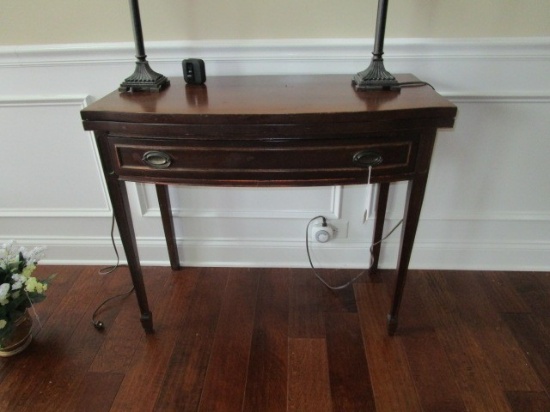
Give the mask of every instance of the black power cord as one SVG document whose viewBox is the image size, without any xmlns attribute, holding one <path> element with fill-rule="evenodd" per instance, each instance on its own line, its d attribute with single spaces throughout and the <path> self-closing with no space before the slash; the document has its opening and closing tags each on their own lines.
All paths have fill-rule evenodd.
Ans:
<svg viewBox="0 0 550 412">
<path fill-rule="evenodd" d="M 417 87 L 428 86 L 434 90 L 436 89 L 430 84 L 430 83 L 422 81 L 412 81 L 408 82 L 401 82 L 397 84 L 397 86 L 402 87 Z"/>
<path fill-rule="evenodd" d="M 101 331 L 105 329 L 105 324 L 100 320 L 96 320 L 95 317 L 102 307 L 106 304 L 112 300 L 119 298 L 123 298 L 128 296 L 134 292 L 134 287 L 132 287 L 129 291 L 124 293 L 113 296 L 103 301 L 96 309 L 92 315 L 92 319 L 91 321 L 94 327 L 99 331 Z"/>
<path fill-rule="evenodd" d="M 124 298 L 128 296 L 134 292 L 134 286 L 129 291 L 110 297 L 106 299 L 101 303 L 98 306 L 93 313 L 91 318 L 91 322 L 95 329 L 102 332 L 105 328 L 105 324 L 100 320 L 95 319 L 98 312 L 109 302 L 115 299 Z M 120 259 L 118 251 L 115 243 L 114 236 L 114 228 L 115 218 L 113 214 L 111 225 L 111 229 L 110 233 L 111 241 L 116 257 L 116 261 L 115 265 L 102 268 L 97 272 L 101 275 L 106 275 L 111 273 L 115 271 L 120 265 Z"/>
</svg>

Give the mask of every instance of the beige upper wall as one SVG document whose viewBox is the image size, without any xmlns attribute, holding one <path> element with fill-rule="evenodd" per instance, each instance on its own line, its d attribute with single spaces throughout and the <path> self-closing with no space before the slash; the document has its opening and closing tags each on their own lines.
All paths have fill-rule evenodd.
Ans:
<svg viewBox="0 0 550 412">
<path fill-rule="evenodd" d="M 140 4 L 144 34 L 146 41 L 181 40 L 318 38 L 360 38 L 373 37 L 376 16 L 377 0 L 350 0 L 344 1 L 322 0 L 142 0 Z M 391 0 L 388 15 L 386 38 L 450 38 L 479 37 L 534 37 L 550 35 L 550 8 L 547 0 Z M 125 42 L 133 39 L 127 0 L 50 0 L 46 1 L 26 0 L 0 0 L 0 45 L 14 45 Z"/>
</svg>

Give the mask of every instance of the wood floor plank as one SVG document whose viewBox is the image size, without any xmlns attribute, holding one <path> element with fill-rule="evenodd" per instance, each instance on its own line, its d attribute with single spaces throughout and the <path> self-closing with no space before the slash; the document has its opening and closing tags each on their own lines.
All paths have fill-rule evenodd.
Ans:
<svg viewBox="0 0 550 412">
<path fill-rule="evenodd" d="M 411 271 L 408 276 L 407 287 L 402 304 L 401 312 L 405 315 L 401 317 L 398 333 L 394 338 L 400 341 L 406 354 L 411 375 L 423 412 L 465 412 L 466 408 L 463 401 L 450 363 L 444 348 L 439 340 L 422 299 L 423 296 L 429 296 L 428 291 L 419 279 L 425 275 L 425 271 Z M 401 373 L 406 377 L 406 372 Z"/>
<path fill-rule="evenodd" d="M 342 312 L 357 313 L 357 307 L 356 300 L 353 288 L 351 284 L 347 287 L 339 289 L 330 289 L 322 284 L 317 278 L 314 279 L 321 285 L 322 291 L 320 304 L 325 312 Z M 326 270 L 325 273 L 321 273 L 323 280 L 333 287 L 339 288 L 349 283 L 352 279 L 352 275 L 356 275 L 356 271 L 342 270 Z M 310 276 L 315 276 L 310 271 Z"/>
<path fill-rule="evenodd" d="M 507 392 L 506 394 L 514 412 L 543 412 L 550 411 L 550 398 L 546 392 Z"/>
<path fill-rule="evenodd" d="M 133 410 L 137 408 L 141 411 L 153 411 L 157 400 L 164 388 L 163 383 L 163 377 L 168 367 L 171 357 L 171 353 L 175 344 L 174 340 L 164 339 L 155 336 L 148 336 L 145 343 L 138 348 L 135 353 L 136 358 L 132 367 L 125 375 L 124 379 L 116 396 L 111 407 L 110 412 L 123 412 Z"/>
<path fill-rule="evenodd" d="M 375 410 L 375 406 L 368 366 L 364 351 L 360 325 L 358 315 L 354 313 L 324 313 L 327 333 L 326 339 L 332 403 L 334 411 L 361 412 Z"/>
<path fill-rule="evenodd" d="M 84 412 L 109 412 L 111 408 L 114 399 L 117 394 L 124 376 L 122 373 L 109 373 L 87 372 L 74 391 L 66 407 L 59 407 L 58 411 L 62 411 L 71 412 L 75 411 Z"/>
<path fill-rule="evenodd" d="M 547 393 L 550 393 L 550 328 L 535 314 L 522 314 L 508 313 L 503 315 L 506 322 L 514 334 L 522 349 L 526 355 L 529 363 L 536 372 L 542 383 Z"/>
<path fill-rule="evenodd" d="M 505 274 L 501 272 L 495 272 L 490 271 L 486 272 L 478 273 L 478 280 L 488 298 L 500 313 L 527 313 L 531 311 L 528 306 L 517 291 L 509 281 L 509 274 Z"/>
<path fill-rule="evenodd" d="M 507 411 L 511 410 L 499 381 L 494 374 L 485 352 L 477 340 L 474 332 L 464 320 L 460 313 L 460 304 L 446 280 L 445 274 L 438 271 L 432 271 L 420 281 L 425 281 L 430 293 L 422 298 L 428 311 L 431 321 L 434 325 L 451 364 L 467 410 L 484 412 L 489 411 Z"/>
<path fill-rule="evenodd" d="M 181 330 L 181 320 L 188 312 L 188 307 L 191 303 L 190 297 L 194 294 L 196 285 L 202 270 L 188 269 L 172 272 L 167 268 L 163 268 L 156 274 L 166 278 L 162 293 L 151 302 L 154 316 L 155 333 L 151 335 L 146 335 L 141 331 L 140 339 L 130 341 L 135 346 L 129 368 L 119 370 L 126 370 L 124 379 L 111 409 L 112 412 L 127 411 L 138 405 L 141 410 L 151 412 L 165 387 L 164 383 L 177 339 Z M 123 327 L 124 323 L 115 325 Z"/>
<path fill-rule="evenodd" d="M 498 312 L 496 308 L 486 296 L 479 280 L 483 275 L 478 272 L 459 273 L 455 272 L 444 273 L 445 279 L 458 303 L 456 307 L 465 324 L 473 331 L 476 340 L 480 345 L 493 372 L 505 391 L 539 391 L 543 390 L 541 383 L 528 361 L 512 333 Z M 476 291 L 475 295 L 472 290 Z"/>
<path fill-rule="evenodd" d="M 205 379 L 199 406 L 199 410 L 207 412 L 214 411 L 241 411 L 243 404 L 243 400 L 246 383 L 255 313 L 258 289 L 259 277 L 251 275 L 247 270 L 230 270 L 226 291 L 223 298 L 221 312 Z"/>
<path fill-rule="evenodd" d="M 324 320 L 322 315 L 321 304 L 323 300 L 324 287 L 314 277 L 309 270 L 291 269 L 291 275 L 289 295 L 289 337 L 294 338 L 324 338 L 326 334 Z"/>
<path fill-rule="evenodd" d="M 325 336 L 325 327 L 322 312 L 346 312 L 357 313 L 357 308 L 352 286 L 339 290 L 330 290 L 317 278 L 311 269 L 291 269 L 291 283 L 289 301 L 290 308 L 289 319 L 289 336 L 295 338 L 321 338 Z M 318 270 L 319 273 L 328 284 L 338 286 L 350 282 L 352 272 L 340 270 Z"/>
<path fill-rule="evenodd" d="M 257 302 L 245 393 L 243 411 L 255 412 L 260 411 L 271 412 L 287 410 L 288 343 L 289 287 L 289 270 L 255 269 L 253 276 L 260 276 Z"/>
<path fill-rule="evenodd" d="M 288 390 L 288 411 L 295 412 L 333 412 L 326 343 L 325 339 L 319 338 L 291 338 L 288 344 L 289 361 Z"/>
<path fill-rule="evenodd" d="M 145 397 L 147 393 L 148 378 L 147 367 L 153 368 L 159 376 L 160 391 L 153 408 L 144 410 L 166 411 L 171 410 L 194 412 L 198 409 L 203 383 L 220 314 L 221 303 L 224 295 L 228 276 L 225 270 L 206 268 L 196 271 L 196 286 L 183 296 L 176 291 L 181 289 L 175 285 L 174 301 L 164 308 L 163 325 L 160 331 L 164 331 L 170 338 L 166 339 L 159 334 L 154 342 L 147 342 L 158 347 L 157 357 L 163 362 L 157 367 L 158 360 L 151 355 L 135 377 L 143 389 Z M 127 387 L 127 395 L 131 397 L 135 386 L 130 383 Z M 145 350 L 145 354 L 149 355 L 151 351 Z"/>
<path fill-rule="evenodd" d="M 550 273 L 517 272 L 513 272 L 506 275 L 515 289 L 532 312 L 544 317 L 548 316 L 550 313 Z"/>
<path fill-rule="evenodd" d="M 377 411 L 406 412 L 420 411 L 421 407 L 411 375 L 405 350 L 398 336 L 388 336 L 385 320 L 390 303 L 387 287 L 384 283 L 360 283 L 355 285 L 355 291 L 360 317 L 364 348 L 368 361 L 373 392 Z"/>
</svg>

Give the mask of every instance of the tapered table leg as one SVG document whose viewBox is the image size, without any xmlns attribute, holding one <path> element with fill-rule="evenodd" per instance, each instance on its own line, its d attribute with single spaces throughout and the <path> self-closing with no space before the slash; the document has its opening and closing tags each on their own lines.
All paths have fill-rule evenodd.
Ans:
<svg viewBox="0 0 550 412">
<path fill-rule="evenodd" d="M 165 235 L 169 256 L 170 263 L 173 270 L 179 270 L 181 267 L 179 261 L 179 257 L 175 234 L 169 194 L 167 185 L 155 185 L 160 209 L 161 217 Z"/>
<path fill-rule="evenodd" d="M 381 247 L 381 240 L 383 235 L 383 231 L 389 191 L 389 183 L 380 183 L 378 186 L 378 190 L 376 211 L 372 244 L 372 263 L 369 270 L 369 274 L 374 274 L 377 272 Z"/>
<path fill-rule="evenodd" d="M 126 256 L 129 269 L 141 315 L 140 319 L 145 332 L 149 334 L 154 332 L 153 327 L 152 314 L 149 309 L 138 252 L 130 209 L 125 182 L 119 180 L 113 177 L 107 177 L 107 185 L 114 212 L 115 217 Z"/>
<path fill-rule="evenodd" d="M 398 316 L 402 298 L 415 237 L 418 224 L 427 181 L 427 173 L 418 175 L 408 183 L 406 207 L 401 238 L 401 246 L 398 259 L 397 276 L 391 309 L 387 321 L 388 335 L 394 335 L 398 325 Z"/>
<path fill-rule="evenodd" d="M 154 332 L 153 325 L 152 314 L 149 308 L 137 246 L 126 185 L 124 181 L 119 180 L 114 167 L 111 163 L 110 150 L 105 133 L 101 132 L 95 132 L 96 141 L 102 163 L 106 183 L 118 228 L 125 253 L 136 297 L 141 315 L 140 319 L 145 332 L 149 334 Z"/>
</svg>

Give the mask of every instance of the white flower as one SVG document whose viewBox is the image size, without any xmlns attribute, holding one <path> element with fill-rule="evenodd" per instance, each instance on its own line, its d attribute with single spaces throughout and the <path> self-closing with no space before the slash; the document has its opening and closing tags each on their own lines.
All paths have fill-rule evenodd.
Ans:
<svg viewBox="0 0 550 412">
<path fill-rule="evenodd" d="M 15 243 L 14 241 L 10 241 L 8 242 L 3 244 L 0 248 L 1 252 L 2 251 L 0 255 L 2 258 L 6 258 L 15 256 L 17 254 L 15 250 Z"/>
<path fill-rule="evenodd" d="M 14 283 L 12 285 L 12 290 L 17 290 L 21 288 L 24 284 L 27 279 L 27 278 L 20 274 L 13 274 L 12 276 L 12 280 L 14 280 Z"/>
<path fill-rule="evenodd" d="M 34 264 L 40 260 L 44 255 L 45 247 L 35 247 L 29 252 L 27 252 L 23 247 L 21 250 L 21 254 L 22 252 L 24 258 L 28 263 L 29 264 Z"/>
<path fill-rule="evenodd" d="M 6 255 L 10 253 L 11 249 L 12 250 L 15 243 L 13 240 L 11 240 L 1 245 L 0 249 L 4 250 Z"/>
<path fill-rule="evenodd" d="M 0 285 L 0 305 L 4 305 L 8 303 L 8 299 L 7 299 L 10 288 L 10 284 L 6 283 Z"/>
<path fill-rule="evenodd" d="M 0 285 L 0 299 L 2 299 L 6 298 L 10 289 L 10 284 L 8 283 L 2 283 L 4 284 Z"/>
<path fill-rule="evenodd" d="M 7 325 L 7 321 L 3 319 L 0 319 L 0 329 L 6 328 L 4 327 Z"/>
</svg>

